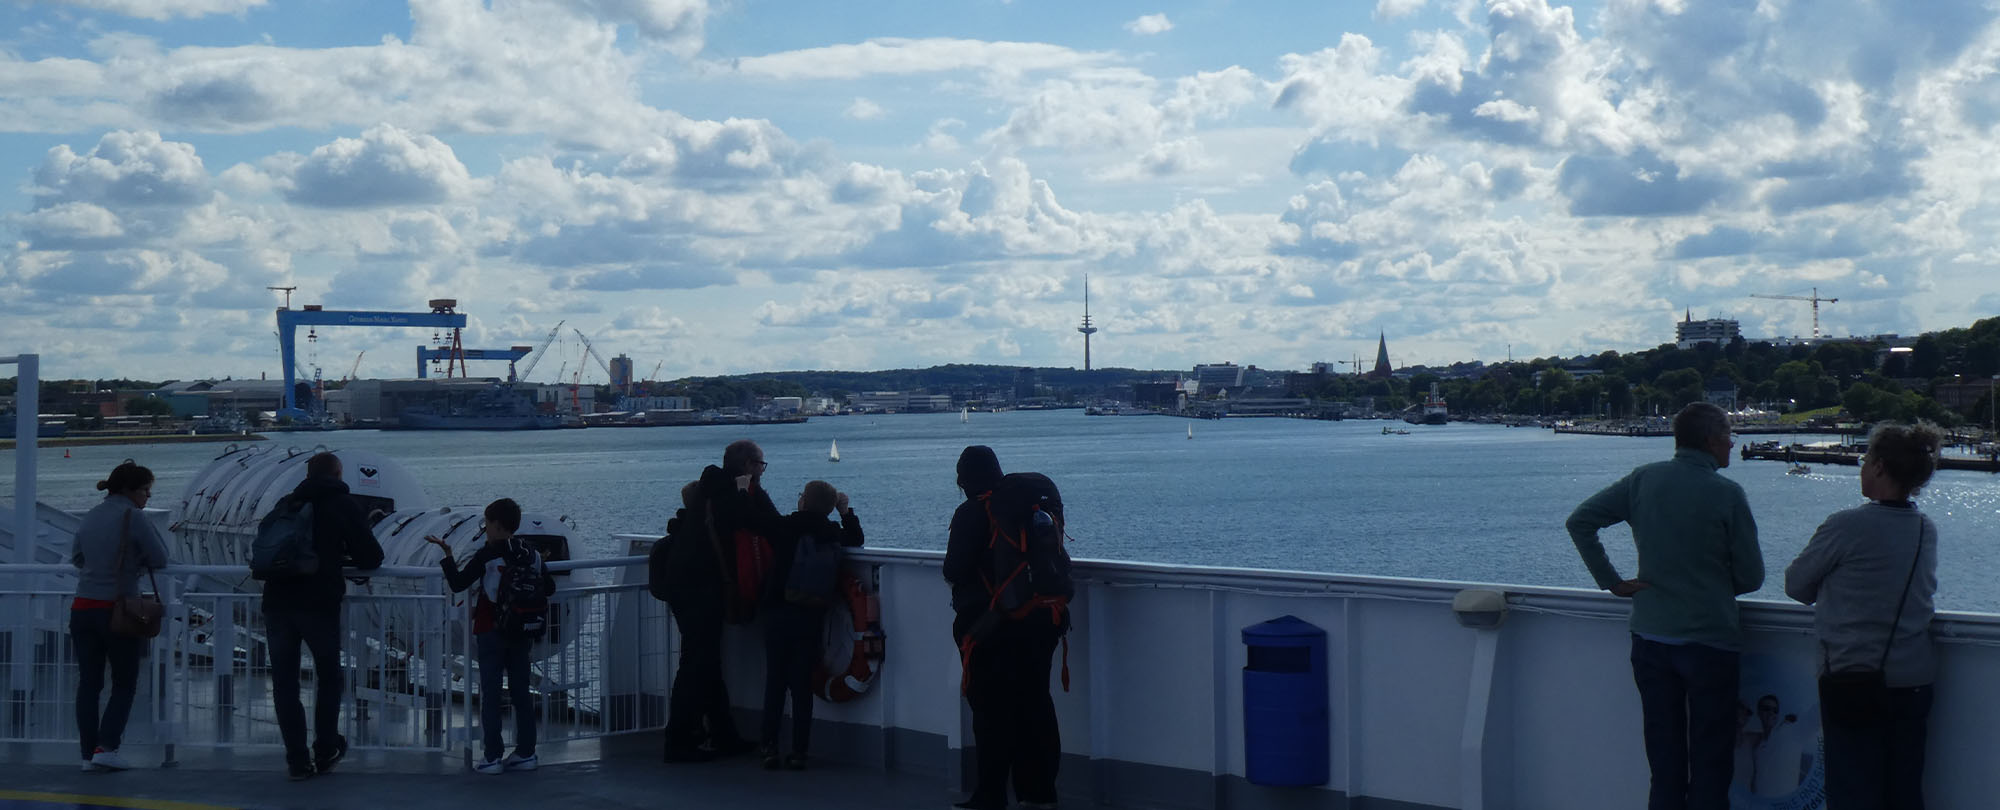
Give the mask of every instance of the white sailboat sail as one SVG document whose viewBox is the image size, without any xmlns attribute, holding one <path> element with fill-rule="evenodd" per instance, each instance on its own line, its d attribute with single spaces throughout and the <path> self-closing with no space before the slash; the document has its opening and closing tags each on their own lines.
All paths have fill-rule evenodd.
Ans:
<svg viewBox="0 0 2000 810">
<path fill-rule="evenodd" d="M 1191 440 L 1193 438 L 1192 431 L 1192 425 L 1191 423 L 1187 425 L 1187 438 Z"/>
<path fill-rule="evenodd" d="M 969 423 L 969 405 L 961 411 L 961 423 Z"/>
<path fill-rule="evenodd" d="M 839 462 L 841 459 L 837 444 L 837 440 L 831 442 L 828 461 L 833 462 Z"/>
</svg>

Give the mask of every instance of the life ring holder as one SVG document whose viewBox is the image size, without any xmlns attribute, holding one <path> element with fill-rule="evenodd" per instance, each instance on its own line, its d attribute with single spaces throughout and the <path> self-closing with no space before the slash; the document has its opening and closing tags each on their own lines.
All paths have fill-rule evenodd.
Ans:
<svg viewBox="0 0 2000 810">
<path fill-rule="evenodd" d="M 855 573 L 844 566 L 840 572 L 836 587 L 851 619 L 834 632 L 847 636 L 834 635 L 828 639 L 827 646 L 835 650 L 844 642 L 852 646 L 846 669 L 836 675 L 824 656 L 815 666 L 811 690 L 817 697 L 832 703 L 843 703 L 857 699 L 868 692 L 880 670 L 886 651 L 886 635 L 881 627 L 879 596 Z"/>
</svg>

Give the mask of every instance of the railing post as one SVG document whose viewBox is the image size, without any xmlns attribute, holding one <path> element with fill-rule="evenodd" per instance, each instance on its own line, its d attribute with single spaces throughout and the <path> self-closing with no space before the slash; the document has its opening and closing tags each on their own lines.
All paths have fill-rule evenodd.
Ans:
<svg viewBox="0 0 2000 810">
<path fill-rule="evenodd" d="M 216 609 L 212 611 L 212 620 L 216 622 L 215 632 L 211 636 L 211 664 L 215 679 L 215 731 L 218 744 L 233 741 L 234 697 L 234 653 L 237 635 L 237 600 L 226 596 L 220 596 L 215 601 Z"/>
<path fill-rule="evenodd" d="M 18 372 L 16 404 L 14 563 L 33 564 L 39 542 L 36 489 L 39 394 L 39 356 L 32 353 L 0 359 L 0 363 L 14 363 Z M 33 577 L 21 574 L 15 582 L 22 595 L 9 600 L 8 613 L 13 619 L 4 624 L 10 643 L 10 662 L 9 728 L 17 736 L 26 737 L 33 680 L 34 639 L 31 597 L 26 594 L 32 589 Z"/>
<path fill-rule="evenodd" d="M 175 700 L 173 669 L 176 661 L 184 661 L 189 638 L 193 634 L 181 596 L 181 580 L 170 575 L 166 581 L 166 592 L 159 595 L 165 606 L 165 620 L 170 631 L 163 636 L 165 644 L 154 647 L 154 664 L 150 669 L 153 675 L 153 705 L 154 727 L 162 746 L 162 769 L 178 766 L 176 743 L 180 735 L 177 708 L 179 704 Z"/>
</svg>

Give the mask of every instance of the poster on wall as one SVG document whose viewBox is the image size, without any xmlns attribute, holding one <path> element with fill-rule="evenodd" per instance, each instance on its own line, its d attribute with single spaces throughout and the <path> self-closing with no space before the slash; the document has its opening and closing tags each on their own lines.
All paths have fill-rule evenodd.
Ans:
<svg viewBox="0 0 2000 810">
<path fill-rule="evenodd" d="M 1737 729 L 1730 800 L 1730 810 L 1822 810 L 1824 806 L 1824 770 L 1815 665 L 1809 660 L 1746 653 L 1741 659 L 1741 675 L 1736 713 Z"/>
</svg>

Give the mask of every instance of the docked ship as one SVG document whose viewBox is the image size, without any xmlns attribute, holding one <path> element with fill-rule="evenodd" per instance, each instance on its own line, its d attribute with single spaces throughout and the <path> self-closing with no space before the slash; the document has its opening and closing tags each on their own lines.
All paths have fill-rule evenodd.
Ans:
<svg viewBox="0 0 2000 810">
<path fill-rule="evenodd" d="M 554 429 L 562 426 L 559 415 L 538 412 L 528 398 L 507 385 L 499 384 L 480 390 L 467 399 L 449 396 L 402 410 L 395 428 L 409 430 L 529 430 Z"/>
<path fill-rule="evenodd" d="M 1438 383 L 1432 382 L 1429 393 L 1424 402 L 1419 406 L 1414 405 L 1404 411 L 1403 417 L 1406 422 L 1425 425 L 1445 425 L 1449 419 L 1445 399 L 1440 395 Z"/>
</svg>

